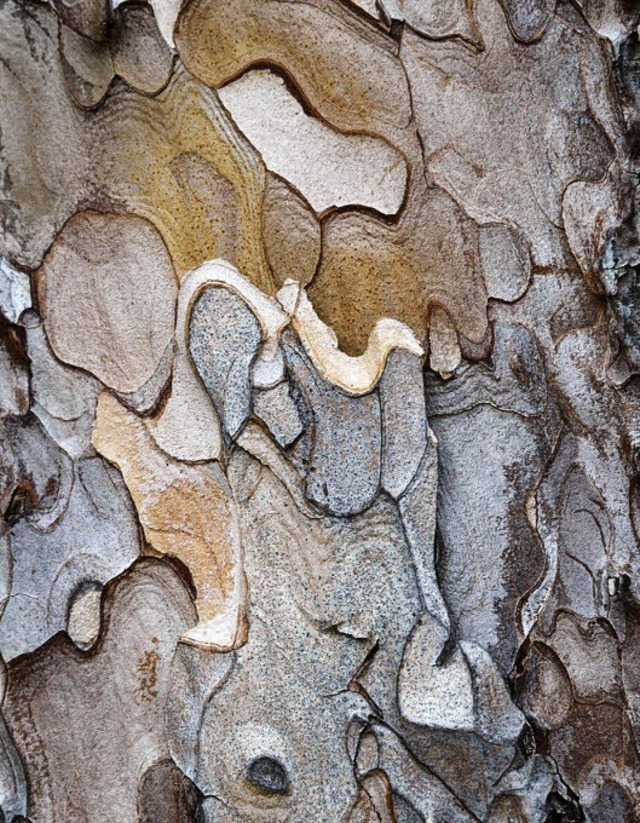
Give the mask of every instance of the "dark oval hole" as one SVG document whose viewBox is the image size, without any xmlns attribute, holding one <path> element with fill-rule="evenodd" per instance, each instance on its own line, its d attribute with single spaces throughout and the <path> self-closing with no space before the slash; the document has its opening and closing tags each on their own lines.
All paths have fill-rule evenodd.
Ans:
<svg viewBox="0 0 640 823">
<path fill-rule="evenodd" d="M 265 793 L 274 794 L 283 794 L 288 791 L 290 784 L 289 778 L 286 769 L 280 762 L 273 758 L 269 757 L 260 757 L 251 762 L 247 769 L 247 775 L 248 779 L 252 784 Z"/>
</svg>

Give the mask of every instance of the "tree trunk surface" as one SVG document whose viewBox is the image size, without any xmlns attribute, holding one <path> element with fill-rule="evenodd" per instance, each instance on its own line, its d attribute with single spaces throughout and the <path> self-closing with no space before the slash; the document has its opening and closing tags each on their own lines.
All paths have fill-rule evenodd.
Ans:
<svg viewBox="0 0 640 823">
<path fill-rule="evenodd" d="M 640 7 L 632 0 L 0 0 L 0 820 L 34 823 L 581 823 L 640 822 L 640 104 Z"/>
</svg>

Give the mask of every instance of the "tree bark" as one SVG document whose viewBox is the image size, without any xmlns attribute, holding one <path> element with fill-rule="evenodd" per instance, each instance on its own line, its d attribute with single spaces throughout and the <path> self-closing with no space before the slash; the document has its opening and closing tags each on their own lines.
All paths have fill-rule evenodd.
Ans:
<svg viewBox="0 0 640 823">
<path fill-rule="evenodd" d="M 626 0 L 129 0 L 2 0 L 0 21 L 0 819 L 38 823 L 260 823 L 463 823 L 640 822 L 640 502 L 637 478 L 640 437 L 640 242 L 638 228 L 640 10 Z"/>
</svg>

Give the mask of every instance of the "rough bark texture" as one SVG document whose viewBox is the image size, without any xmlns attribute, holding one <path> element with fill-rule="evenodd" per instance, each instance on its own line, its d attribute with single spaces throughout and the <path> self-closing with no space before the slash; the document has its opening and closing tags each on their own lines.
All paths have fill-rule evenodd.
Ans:
<svg viewBox="0 0 640 823">
<path fill-rule="evenodd" d="M 640 12 L 632 0 L 180 0 L 48 0 L 0 0 L 0 820 L 39 823 L 416 823 L 629 823 L 640 820 L 640 241 L 638 236 L 640 147 Z"/>
</svg>

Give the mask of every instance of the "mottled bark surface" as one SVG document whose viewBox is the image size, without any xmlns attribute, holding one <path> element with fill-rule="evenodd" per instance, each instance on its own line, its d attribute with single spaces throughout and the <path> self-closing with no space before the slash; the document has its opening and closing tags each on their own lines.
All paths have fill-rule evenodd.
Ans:
<svg viewBox="0 0 640 823">
<path fill-rule="evenodd" d="M 0 820 L 36 823 L 463 823 L 629 823 L 640 820 L 640 241 L 638 231 L 640 148 L 640 10 L 632 0 L 130 0 L 0 0 Z"/>
</svg>

